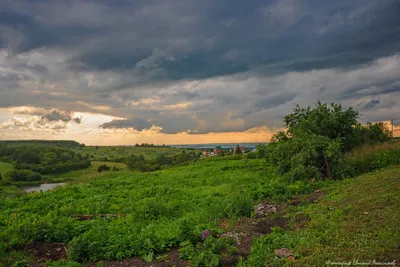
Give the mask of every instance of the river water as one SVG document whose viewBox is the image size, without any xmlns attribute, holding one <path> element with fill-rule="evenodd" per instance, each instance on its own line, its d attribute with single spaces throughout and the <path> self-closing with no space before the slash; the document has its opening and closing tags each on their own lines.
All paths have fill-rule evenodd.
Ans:
<svg viewBox="0 0 400 267">
<path fill-rule="evenodd" d="M 46 184 L 42 184 L 33 186 L 28 186 L 22 187 L 23 190 L 28 193 L 29 192 L 39 191 L 43 191 L 44 192 L 52 189 L 57 187 L 61 187 L 67 185 L 64 183 L 50 183 Z"/>
</svg>

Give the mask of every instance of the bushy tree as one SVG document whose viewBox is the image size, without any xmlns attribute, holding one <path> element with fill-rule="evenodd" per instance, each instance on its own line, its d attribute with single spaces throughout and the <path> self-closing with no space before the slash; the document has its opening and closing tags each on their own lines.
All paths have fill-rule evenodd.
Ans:
<svg viewBox="0 0 400 267">
<path fill-rule="evenodd" d="M 272 165 L 277 167 L 278 171 L 294 180 L 309 178 L 341 178 L 346 170 L 342 163 L 343 152 L 350 150 L 360 145 L 380 142 L 388 140 L 390 137 L 389 133 L 384 129 L 383 124 L 371 124 L 363 125 L 358 122 L 359 115 L 358 112 L 351 108 L 345 109 L 339 104 L 323 104 L 319 102 L 313 107 L 302 108 L 297 105 L 293 112 L 284 118 L 284 125 L 287 131 L 281 131 L 274 135 L 267 149 L 267 157 Z"/>
<path fill-rule="evenodd" d="M 235 155 L 236 154 L 242 154 L 241 147 L 240 149 L 239 143 L 236 147 Z"/>
</svg>

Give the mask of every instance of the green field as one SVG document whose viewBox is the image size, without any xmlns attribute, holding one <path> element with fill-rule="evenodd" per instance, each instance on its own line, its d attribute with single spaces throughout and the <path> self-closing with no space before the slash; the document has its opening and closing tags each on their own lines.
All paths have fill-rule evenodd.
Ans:
<svg viewBox="0 0 400 267">
<path fill-rule="evenodd" d="M 93 160 L 102 160 L 106 158 L 111 161 L 115 160 L 115 159 L 127 157 L 133 154 L 137 156 L 141 154 L 147 159 L 152 159 L 158 155 L 163 154 L 167 156 L 172 156 L 180 153 L 184 150 L 180 148 L 160 147 L 134 147 L 120 146 L 100 147 L 92 146 L 88 146 L 80 149 L 78 151 L 84 155 L 89 154 Z M 196 154 L 200 152 L 200 150 L 195 150 Z"/>
</svg>

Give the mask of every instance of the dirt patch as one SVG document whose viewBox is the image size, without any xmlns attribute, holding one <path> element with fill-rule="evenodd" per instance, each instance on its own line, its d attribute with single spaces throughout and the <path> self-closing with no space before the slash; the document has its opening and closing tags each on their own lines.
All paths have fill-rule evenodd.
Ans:
<svg viewBox="0 0 400 267">
<path fill-rule="evenodd" d="M 160 254 L 155 256 L 153 262 L 146 262 L 142 259 L 138 257 L 133 258 L 122 261 L 104 261 L 100 262 L 105 266 L 116 267 L 126 266 L 145 267 L 151 267 L 149 266 L 158 267 L 169 267 L 173 266 L 180 267 L 184 267 L 189 266 L 189 263 L 180 259 L 178 253 L 178 248 L 173 248 L 167 253 Z M 97 266 L 96 264 L 90 264 L 86 265 L 92 267 Z M 157 259 L 157 256 L 161 256 L 160 263 Z"/>
<path fill-rule="evenodd" d="M 257 223 L 255 227 L 255 231 L 264 235 L 270 234 L 272 232 L 272 228 L 275 227 L 279 227 L 283 229 L 286 229 L 287 224 L 287 220 L 284 218 L 276 218 L 278 219 L 268 220 L 261 220 L 258 222 Z"/>
<path fill-rule="evenodd" d="M 277 226 L 286 229 L 287 227 L 287 220 L 282 217 L 272 219 L 267 217 L 261 218 L 247 218 L 243 217 L 235 223 L 231 225 L 226 233 L 220 235 L 220 238 L 230 238 L 236 243 L 237 252 L 235 255 L 227 257 L 223 257 L 222 266 L 236 266 L 237 262 L 238 262 L 240 257 L 246 258 L 248 256 L 253 243 L 253 239 L 257 238 L 261 236 L 266 235 L 272 232 L 272 228 Z"/>
<path fill-rule="evenodd" d="M 35 262 L 40 263 L 46 262 L 48 260 L 59 261 L 57 260 L 65 259 L 67 251 L 66 246 L 62 243 L 55 243 L 37 242 L 33 242 L 25 247 L 24 252 L 25 250 L 25 253 L 33 258 Z"/>
</svg>

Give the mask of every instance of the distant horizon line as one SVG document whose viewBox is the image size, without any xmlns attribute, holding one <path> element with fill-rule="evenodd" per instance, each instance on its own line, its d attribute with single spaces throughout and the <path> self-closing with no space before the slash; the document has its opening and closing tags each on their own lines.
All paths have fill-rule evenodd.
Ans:
<svg viewBox="0 0 400 267">
<path fill-rule="evenodd" d="M 82 142 L 82 143 L 78 141 L 74 140 L 62 139 L 28 139 L 8 140 L 4 140 L 0 139 L 0 142 L 14 142 L 23 141 L 27 142 L 32 141 L 50 141 L 48 142 L 55 141 L 61 141 L 59 142 L 66 141 L 71 141 L 76 142 L 80 144 L 84 144 L 86 146 L 134 146 L 137 144 L 141 145 L 142 144 L 150 144 L 156 146 L 164 146 L 162 145 L 169 146 L 188 146 L 209 145 L 214 145 L 218 144 L 222 145 L 239 144 L 266 144 L 270 142 L 221 142 L 205 143 L 185 144 L 171 144 L 161 143 L 163 144 L 155 143 L 145 143 L 147 142 L 141 143 L 132 144 L 108 145 L 97 145 L 99 144 L 88 145 Z"/>
</svg>

